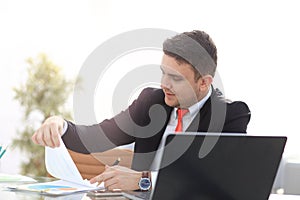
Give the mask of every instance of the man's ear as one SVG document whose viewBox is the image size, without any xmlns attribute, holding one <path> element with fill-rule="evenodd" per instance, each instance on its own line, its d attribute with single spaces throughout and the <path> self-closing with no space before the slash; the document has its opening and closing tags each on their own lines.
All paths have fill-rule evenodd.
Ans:
<svg viewBox="0 0 300 200">
<path fill-rule="evenodd" d="M 205 75 L 201 77 L 201 79 L 200 77 L 198 81 L 199 87 L 200 90 L 203 91 L 207 90 L 209 88 L 213 81 L 213 77 L 210 75 Z"/>
</svg>

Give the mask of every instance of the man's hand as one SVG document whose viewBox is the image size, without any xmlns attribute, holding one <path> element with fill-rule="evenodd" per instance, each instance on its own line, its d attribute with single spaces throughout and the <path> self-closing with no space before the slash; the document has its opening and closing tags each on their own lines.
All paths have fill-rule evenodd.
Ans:
<svg viewBox="0 0 300 200">
<path fill-rule="evenodd" d="M 111 190 L 117 189 L 126 190 L 135 190 L 139 189 L 138 182 L 139 184 L 140 179 L 142 176 L 142 172 L 135 171 L 131 169 L 121 166 L 116 166 L 118 165 L 114 166 L 107 166 L 105 167 L 105 171 L 101 174 L 91 179 L 90 182 L 92 184 L 97 182 L 99 183 L 104 182 L 104 185 L 106 189 Z"/>
<path fill-rule="evenodd" d="M 55 147 L 59 147 L 60 144 L 59 139 L 61 137 L 63 129 L 64 121 L 64 119 L 58 116 L 52 116 L 54 117 L 50 117 L 47 119 L 45 121 L 41 126 L 34 134 L 32 137 L 32 141 L 37 144 L 44 146 L 48 146 L 53 148 Z"/>
</svg>

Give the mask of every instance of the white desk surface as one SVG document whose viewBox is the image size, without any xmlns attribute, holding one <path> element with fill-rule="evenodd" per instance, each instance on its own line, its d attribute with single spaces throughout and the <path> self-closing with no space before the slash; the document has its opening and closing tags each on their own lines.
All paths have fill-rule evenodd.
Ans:
<svg viewBox="0 0 300 200">
<path fill-rule="evenodd" d="M 283 195 L 275 194 L 271 194 L 269 198 L 269 200 L 300 200 L 300 195 Z"/>
</svg>

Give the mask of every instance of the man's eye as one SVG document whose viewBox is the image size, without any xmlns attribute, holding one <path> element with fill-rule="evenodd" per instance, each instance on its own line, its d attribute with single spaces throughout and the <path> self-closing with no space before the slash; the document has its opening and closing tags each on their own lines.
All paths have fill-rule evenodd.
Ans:
<svg viewBox="0 0 300 200">
<path fill-rule="evenodd" d="M 182 81 L 184 79 L 181 77 L 173 77 L 172 79 L 175 81 Z"/>
</svg>

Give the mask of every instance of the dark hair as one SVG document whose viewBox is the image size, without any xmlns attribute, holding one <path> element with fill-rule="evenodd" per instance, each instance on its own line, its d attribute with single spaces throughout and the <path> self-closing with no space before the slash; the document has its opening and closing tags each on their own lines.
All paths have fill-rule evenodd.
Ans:
<svg viewBox="0 0 300 200">
<path fill-rule="evenodd" d="M 208 34 L 203 31 L 195 30 L 190 32 L 184 32 L 175 36 L 164 41 L 163 46 L 163 50 L 165 54 L 175 58 L 179 63 L 185 62 L 192 65 L 194 69 L 195 73 L 195 78 L 198 79 L 203 75 L 207 75 L 208 74 L 214 76 L 215 74 L 217 63 L 217 49 L 214 43 Z"/>
</svg>

